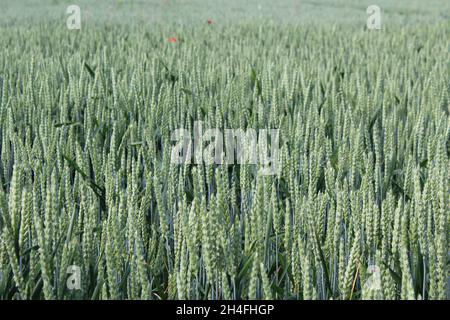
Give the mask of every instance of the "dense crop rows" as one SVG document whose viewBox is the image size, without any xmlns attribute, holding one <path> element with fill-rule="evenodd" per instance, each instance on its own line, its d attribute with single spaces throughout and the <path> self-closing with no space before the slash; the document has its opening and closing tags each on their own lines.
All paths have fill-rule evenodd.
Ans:
<svg viewBox="0 0 450 320">
<path fill-rule="evenodd" d="M 0 34 L 0 41 L 6 48 L 0 57 L 0 297 L 6 299 L 92 299 L 268 299 L 446 299 L 448 294 L 449 158 L 449 88 L 448 23 L 369 32 L 359 28 L 249 25 L 223 26 L 208 25 L 177 30 L 161 27 L 155 30 L 109 26 L 78 32 L 63 29 L 60 25 L 44 24 L 35 28 L 11 28 Z M 256 165 L 176 165 L 171 163 L 171 133 L 179 127 L 191 130 L 196 120 L 202 120 L 206 128 L 279 128 L 282 168 L 279 175 L 261 176 Z M 67 289 L 68 267 L 74 265 L 81 268 L 81 290 Z M 168 37 L 177 37 L 177 42 L 167 42 Z"/>
</svg>

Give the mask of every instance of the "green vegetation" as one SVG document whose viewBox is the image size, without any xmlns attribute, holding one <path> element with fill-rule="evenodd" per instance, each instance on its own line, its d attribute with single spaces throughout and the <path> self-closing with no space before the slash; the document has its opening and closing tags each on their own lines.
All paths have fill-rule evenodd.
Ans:
<svg viewBox="0 0 450 320">
<path fill-rule="evenodd" d="M 360 11 L 362 23 L 261 23 L 257 20 L 206 23 L 207 16 L 194 25 L 169 23 L 153 28 L 137 23 L 95 23 L 78 31 L 65 29 L 64 4 L 60 20 L 33 22 L 9 21 L 1 28 L 0 87 L 0 299 L 406 299 L 447 299 L 449 270 L 449 155 L 450 149 L 448 20 L 435 18 L 434 23 L 401 25 L 400 21 L 379 31 L 365 31 L 365 7 Z M 279 175 L 261 176 L 256 165 L 176 165 L 171 162 L 171 133 L 179 127 L 191 130 L 196 120 L 203 120 L 205 128 L 279 129 L 282 167 Z M 69 290 L 67 267 L 75 265 L 81 269 L 81 289 Z"/>
</svg>

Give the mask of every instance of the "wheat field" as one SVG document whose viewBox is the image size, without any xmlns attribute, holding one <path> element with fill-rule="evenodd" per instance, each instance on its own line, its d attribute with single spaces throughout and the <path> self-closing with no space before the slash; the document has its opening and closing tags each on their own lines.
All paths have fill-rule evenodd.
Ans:
<svg viewBox="0 0 450 320">
<path fill-rule="evenodd" d="M 212 4 L 199 13 L 184 1 L 107 1 L 114 11 L 79 2 L 84 13 L 82 30 L 67 30 L 65 18 L 66 1 L 42 1 L 42 17 L 25 1 L 6 4 L 0 25 L 0 176 L 0 299 L 346 299 L 449 299 L 450 148 L 449 86 L 449 17 L 442 14 L 445 1 L 430 1 L 431 5 L 402 1 L 395 5 L 380 1 L 386 12 L 382 30 L 366 30 L 366 3 L 340 0 L 334 8 L 329 1 L 281 1 L 273 16 L 269 1 L 251 1 L 243 12 L 235 0 L 222 12 Z M 205 128 L 231 129 L 279 129 L 279 171 L 272 175 L 261 175 L 256 164 L 172 163 L 173 131 L 182 127 L 192 133 L 195 121 L 202 121 Z M 313 11 L 316 18 L 296 20 L 296 12 L 306 17 L 305 9 Z M 157 8 L 146 16 L 143 7 Z"/>
</svg>

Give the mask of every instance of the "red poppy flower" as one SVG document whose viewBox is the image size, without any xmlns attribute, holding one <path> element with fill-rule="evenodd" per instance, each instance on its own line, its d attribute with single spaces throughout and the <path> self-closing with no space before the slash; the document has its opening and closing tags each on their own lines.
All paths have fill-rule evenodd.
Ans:
<svg viewBox="0 0 450 320">
<path fill-rule="evenodd" d="M 207 22 L 207 23 L 211 25 L 212 23 L 213 25 L 213 20 L 212 19 L 208 19 Z"/>
<path fill-rule="evenodd" d="M 175 37 L 171 37 L 167 40 L 172 43 L 176 43 L 177 42 L 177 38 Z"/>
</svg>

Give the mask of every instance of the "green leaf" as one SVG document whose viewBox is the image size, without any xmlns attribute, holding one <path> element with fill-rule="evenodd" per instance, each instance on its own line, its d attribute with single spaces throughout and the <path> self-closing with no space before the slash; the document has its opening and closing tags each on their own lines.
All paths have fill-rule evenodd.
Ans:
<svg viewBox="0 0 450 320">
<path fill-rule="evenodd" d="M 92 78 L 95 78 L 95 73 L 89 65 L 85 62 L 84 63 L 84 67 L 85 67 Z"/>
</svg>

